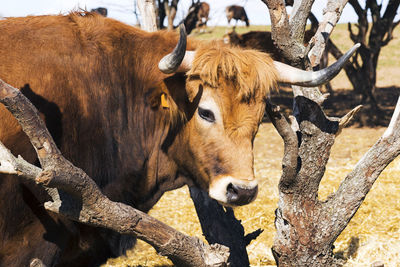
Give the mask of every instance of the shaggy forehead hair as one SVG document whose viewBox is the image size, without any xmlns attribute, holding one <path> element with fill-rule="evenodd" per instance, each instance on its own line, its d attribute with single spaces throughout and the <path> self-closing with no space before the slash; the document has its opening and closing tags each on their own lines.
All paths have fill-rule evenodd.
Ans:
<svg viewBox="0 0 400 267">
<path fill-rule="evenodd" d="M 234 47 L 229 47 L 218 42 L 208 42 L 198 47 L 191 70 L 187 73 L 188 77 L 193 76 L 199 76 L 202 81 L 212 87 L 219 87 L 221 80 L 231 81 L 237 91 L 239 98 L 245 100 L 261 97 L 266 97 L 272 88 L 275 88 L 277 75 L 276 70 L 273 64 L 273 60 L 266 54 L 259 51 Z"/>
</svg>

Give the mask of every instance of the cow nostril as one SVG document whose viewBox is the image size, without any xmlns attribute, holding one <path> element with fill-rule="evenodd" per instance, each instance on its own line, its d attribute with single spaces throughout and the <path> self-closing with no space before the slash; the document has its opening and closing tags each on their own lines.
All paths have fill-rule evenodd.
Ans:
<svg viewBox="0 0 400 267">
<path fill-rule="evenodd" d="M 252 187 L 248 187 L 237 185 L 230 183 L 227 187 L 227 199 L 229 204 L 236 205 L 244 205 L 249 203 L 253 200 L 254 200 L 257 194 L 258 190 L 258 186 Z"/>
<path fill-rule="evenodd" d="M 238 197 L 238 192 L 236 188 L 235 190 L 235 186 L 231 183 L 229 183 L 227 187 L 227 197 L 229 202 L 234 201 L 236 201 Z"/>
<path fill-rule="evenodd" d="M 233 193 L 237 194 L 237 192 L 234 187 L 232 183 L 229 183 L 227 187 L 227 190 L 229 193 Z"/>
</svg>

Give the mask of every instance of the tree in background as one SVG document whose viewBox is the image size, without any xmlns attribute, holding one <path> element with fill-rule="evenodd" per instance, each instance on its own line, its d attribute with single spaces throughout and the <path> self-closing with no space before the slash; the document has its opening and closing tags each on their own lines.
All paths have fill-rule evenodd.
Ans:
<svg viewBox="0 0 400 267">
<path fill-rule="evenodd" d="M 360 43 L 361 45 L 356 54 L 344 68 L 347 76 L 351 83 L 355 92 L 361 95 L 361 103 L 369 105 L 378 118 L 379 107 L 375 98 L 374 93 L 376 89 L 377 64 L 382 47 L 386 46 L 393 38 L 393 31 L 399 23 L 394 21 L 400 2 L 400 0 L 389 0 L 388 4 L 384 12 L 382 12 L 382 4 L 378 4 L 376 0 L 359 1 L 355 0 L 349 0 L 348 3 L 352 6 L 358 17 L 358 23 L 354 25 L 358 29 L 354 32 L 354 27 L 350 22 L 348 28 L 351 40 L 355 43 Z M 343 54 L 331 40 L 328 44 L 329 52 L 337 59 Z M 371 15 L 372 21 L 368 22 L 368 15 Z M 361 6 L 360 2 L 365 3 L 365 7 Z"/>
<path fill-rule="evenodd" d="M 170 30 L 174 29 L 173 22 L 176 16 L 177 8 L 179 0 L 173 0 L 169 2 L 168 0 L 162 0 L 142 1 L 134 0 L 134 13 L 139 24 L 138 12 L 140 13 L 143 20 L 141 24 L 143 24 L 145 30 L 151 31 L 154 22 L 157 29 L 163 29 L 167 27 Z M 164 27 L 164 21 L 167 16 L 168 21 L 168 25 Z M 135 9 L 137 5 L 139 12 Z M 144 16 L 142 12 L 147 12 Z"/>
</svg>

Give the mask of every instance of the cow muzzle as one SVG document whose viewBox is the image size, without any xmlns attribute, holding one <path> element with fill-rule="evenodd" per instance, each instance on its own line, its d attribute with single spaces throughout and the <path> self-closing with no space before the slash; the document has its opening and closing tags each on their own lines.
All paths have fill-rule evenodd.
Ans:
<svg viewBox="0 0 400 267">
<path fill-rule="evenodd" d="M 214 199 L 218 201 L 223 205 L 228 206 L 239 206 L 248 204 L 253 201 L 256 197 L 258 192 L 258 187 L 256 179 L 251 180 L 247 180 L 237 179 L 229 176 L 225 176 L 218 179 L 214 182 L 211 183 L 209 190 L 209 196 Z"/>
</svg>

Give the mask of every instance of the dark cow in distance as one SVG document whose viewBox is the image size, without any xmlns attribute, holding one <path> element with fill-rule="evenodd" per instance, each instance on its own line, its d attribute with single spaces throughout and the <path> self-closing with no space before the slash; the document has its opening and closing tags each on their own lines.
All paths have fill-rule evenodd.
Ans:
<svg viewBox="0 0 400 267">
<path fill-rule="evenodd" d="M 99 8 L 91 9 L 91 12 L 95 12 L 105 17 L 107 17 L 108 13 L 108 12 L 107 8 L 101 7 L 97 7 Z"/>
<path fill-rule="evenodd" d="M 281 61 L 283 60 L 279 50 L 275 46 L 272 39 L 271 32 L 267 31 L 251 31 L 243 34 L 239 34 L 234 30 L 224 35 L 223 40 L 225 44 L 229 44 L 234 46 L 238 46 L 244 48 L 249 48 L 256 49 L 263 52 L 269 53 L 274 60 Z"/>
<path fill-rule="evenodd" d="M 275 60 L 282 62 L 286 62 L 279 49 L 273 44 L 272 36 L 270 31 L 252 31 L 242 34 L 238 34 L 234 29 L 223 36 L 223 42 L 234 46 L 238 46 L 244 48 L 256 49 L 263 52 L 268 53 Z M 304 45 L 307 46 L 309 42 L 314 35 L 317 29 L 318 25 L 312 24 L 311 28 L 305 32 L 304 39 Z M 322 68 L 326 67 L 328 63 L 329 52 L 330 44 L 328 41 L 327 46 L 322 55 L 319 67 Z M 331 85 L 328 81 L 324 86 L 329 93 L 333 94 L 333 90 Z"/>
<path fill-rule="evenodd" d="M 245 22 L 247 27 L 250 25 L 249 20 L 248 18 L 245 10 L 244 7 L 236 5 L 233 5 L 226 7 L 226 11 L 225 9 L 227 19 L 229 24 L 232 19 L 235 19 L 237 25 L 237 21 L 240 20 L 244 22 Z"/>
<path fill-rule="evenodd" d="M 238 34 L 234 29 L 223 36 L 223 42 L 234 46 L 238 46 L 243 48 L 247 48 L 256 49 L 265 53 L 269 53 L 271 57 L 275 60 L 283 62 L 285 61 L 278 48 L 273 44 L 272 36 L 270 31 L 250 31 L 246 33 Z M 318 25 L 314 26 L 314 24 L 310 29 L 305 32 L 304 39 L 304 45 L 307 46 L 309 42 L 314 35 L 317 29 Z M 328 63 L 328 49 L 326 49 L 322 56 L 321 61 L 321 68 L 326 67 Z"/>
<path fill-rule="evenodd" d="M 344 62 L 320 72 L 305 72 L 274 61 L 266 53 L 227 46 L 218 42 L 187 40 L 184 28 L 180 27 L 180 38 L 175 32 L 165 31 L 150 33 L 94 13 L 79 12 L 66 15 L 10 18 L 0 21 L 0 79 L 20 89 L 38 109 L 63 155 L 75 165 L 83 169 L 99 186 L 104 194 L 113 201 L 123 202 L 147 213 L 164 193 L 187 184 L 197 186 L 225 206 L 248 205 L 257 195 L 257 183 L 253 170 L 253 142 L 264 113 L 265 101 L 274 84 L 281 82 L 312 86 L 324 82 L 337 73 Z M 45 210 L 43 204 L 49 198 L 42 188 L 13 176 L 2 174 L 0 178 L 0 266 L 28 266 L 31 259 L 38 258 L 47 266 L 98 266 L 108 258 L 118 256 L 133 245 L 134 238 L 111 231 L 73 222 Z M 37 161 L 35 152 L 17 122 L 5 108 L 0 106 L 0 140 L 14 153 L 33 163 Z"/>
<path fill-rule="evenodd" d="M 204 2 L 197 1 L 197 2 L 192 1 L 192 5 L 190 7 L 188 11 L 188 13 L 183 21 L 184 24 L 187 32 L 189 34 L 196 28 L 203 28 L 206 26 L 209 16 L 210 7 L 208 3 Z"/>
</svg>

